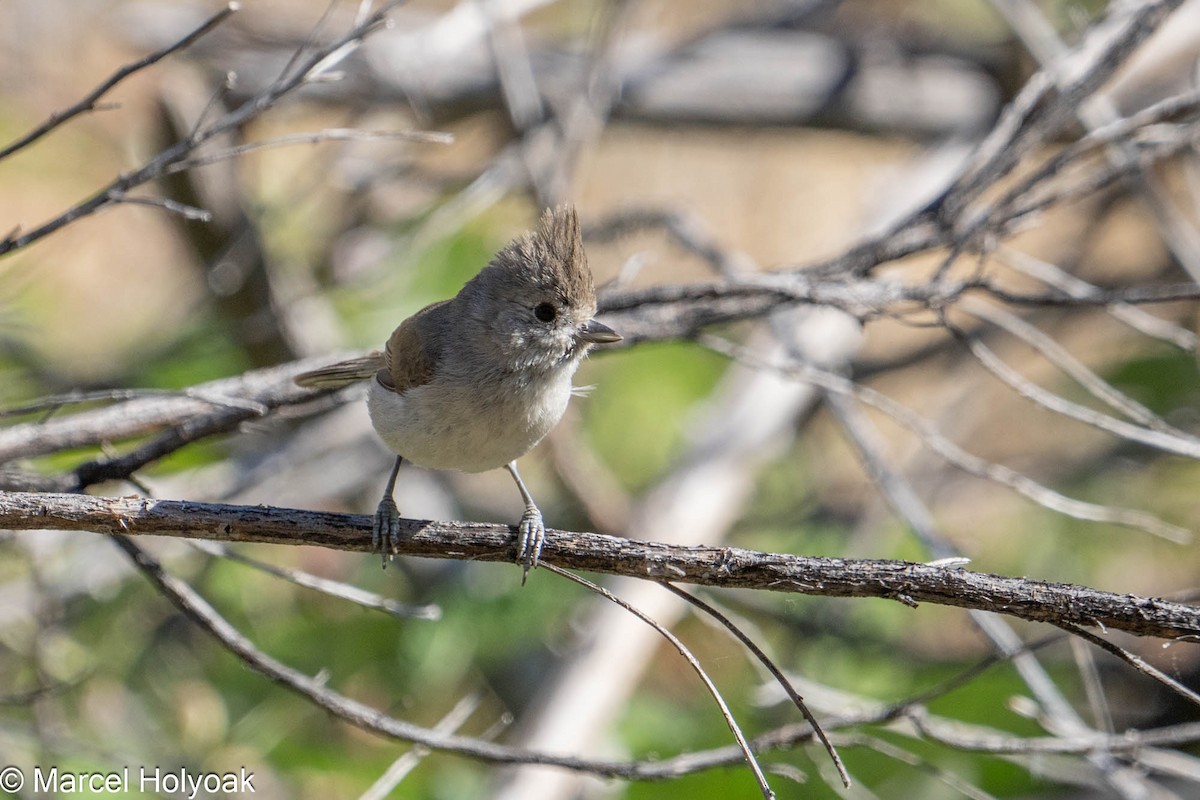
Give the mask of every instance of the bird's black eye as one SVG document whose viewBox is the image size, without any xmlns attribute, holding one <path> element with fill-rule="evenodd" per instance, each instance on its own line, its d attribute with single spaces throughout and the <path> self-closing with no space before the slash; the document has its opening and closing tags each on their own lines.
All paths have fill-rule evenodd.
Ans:
<svg viewBox="0 0 1200 800">
<path fill-rule="evenodd" d="M 534 314 L 539 321 L 546 322 L 553 322 L 557 316 L 557 309 L 550 303 L 544 302 L 534 307 Z"/>
</svg>

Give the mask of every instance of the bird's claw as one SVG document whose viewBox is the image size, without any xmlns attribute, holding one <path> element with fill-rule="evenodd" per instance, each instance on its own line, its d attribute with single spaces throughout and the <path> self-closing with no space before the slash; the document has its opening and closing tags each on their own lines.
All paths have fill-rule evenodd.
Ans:
<svg viewBox="0 0 1200 800">
<path fill-rule="evenodd" d="M 519 533 L 517 555 L 517 562 L 523 565 L 522 584 L 523 586 L 530 570 L 536 568 L 545 542 L 545 528 L 541 512 L 535 507 L 529 507 L 525 512 L 520 521 L 518 528 Z"/>
<path fill-rule="evenodd" d="M 380 503 L 373 518 L 372 531 L 372 544 L 373 550 L 381 555 L 383 566 L 385 569 L 388 562 L 396 552 L 396 546 L 400 538 L 399 511 L 392 497 L 385 497 Z"/>
</svg>

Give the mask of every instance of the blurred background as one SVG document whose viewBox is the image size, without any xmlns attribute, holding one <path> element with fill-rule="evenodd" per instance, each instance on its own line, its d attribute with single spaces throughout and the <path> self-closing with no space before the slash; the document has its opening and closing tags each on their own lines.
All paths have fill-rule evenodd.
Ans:
<svg viewBox="0 0 1200 800">
<path fill-rule="evenodd" d="M 213 212 L 209 223 L 129 203 L 94 214 L 0 260 L 0 406 L 74 390 L 126 387 L 176 389 L 306 357 L 380 346 L 403 317 L 453 293 L 549 203 L 577 203 L 596 280 L 613 292 L 815 264 L 835 257 L 935 198 L 1039 64 L 1014 3 L 955 0 L 749 2 L 481 0 L 407 3 L 335 70 L 219 142 L 224 147 L 324 129 L 448 131 L 454 142 L 336 141 L 263 149 L 166 177 L 147 192 Z M 831 406 L 810 386 L 737 363 L 695 341 L 647 339 L 591 357 L 576 382 L 595 387 L 521 467 L 551 526 L 657 540 L 841 557 L 925 560 L 957 551 L 977 570 L 1147 595 L 1186 597 L 1200 568 L 1196 544 L 1054 513 L 1006 488 L 951 468 L 916 436 L 875 411 Z M 658 758 L 730 744 L 722 717 L 679 655 L 622 612 L 543 571 L 522 588 L 515 566 L 408 559 L 382 572 L 377 559 L 315 548 L 243 547 L 243 554 L 442 611 L 439 619 L 398 619 L 299 586 L 250 566 L 166 540 L 147 544 L 267 653 L 386 713 L 432 727 L 465 697 L 478 703 L 461 732 L 596 759 Z M 255 772 L 264 797 L 360 797 L 408 747 L 352 728 L 253 672 L 178 615 L 101 536 L 0 533 L 0 762 L 105 771 L 130 763 Z M 1197 462 L 1120 439 L 1040 408 L 997 379 L 935 318 L 804 309 L 777 318 L 806 357 L 897 399 L 969 452 L 1086 502 L 1145 510 L 1183 532 L 1200 526 Z M 33 228 L 271 84 L 301 46 L 330 42 L 354 25 L 359 3 L 247 0 L 240 11 L 189 48 L 128 79 L 90 112 L 0 163 L 0 229 Z M 839 719 L 924 692 L 997 651 L 966 611 L 928 606 L 725 591 L 707 593 L 766 645 L 823 719 Z M 899 720 L 836 729 L 856 789 L 842 790 L 822 749 L 808 742 L 766 756 L 779 797 L 1190 797 L 1200 779 L 1195 744 L 1170 750 L 1172 767 L 1040 753 L 968 752 Z M 283 412 L 181 450 L 138 473 L 140 484 L 104 483 L 93 491 L 370 513 L 393 458 L 375 438 L 361 401 Z M 7 0 L 0 9 L 0 144 L 15 139 L 128 63 L 181 37 L 221 7 L 213 2 Z M 1005 661 L 927 703 L 930 714 L 962 723 L 961 734 L 1033 737 L 1158 727 L 1197 719 L 1197 710 L 1111 658 L 1061 639 L 1036 653 L 1062 707 L 1029 687 L 1029 672 Z M 1197 280 L 1169 240 L 1197 224 L 1195 155 L 1187 151 L 1154 167 L 1176 227 L 1126 181 L 1109 184 L 1044 211 L 1002 244 L 1029 282 L 1037 264 L 1106 287 Z M 1097 308 L 1020 309 L 1023 318 L 1105 380 L 1180 431 L 1199 430 L 1194 303 L 1147 307 L 1168 333 L 1156 338 Z M 502 767 L 435 752 L 398 783 L 397 798 L 755 797 L 752 779 L 737 764 L 662 782 L 606 781 L 556 769 Z M 611 586 L 673 628 L 702 659 L 749 735 L 801 720 L 741 647 L 659 588 L 617 581 Z M 1187 2 L 1103 89 L 1110 106 L 1125 115 L 1195 86 L 1200 4 Z M 507 474 L 462 475 L 406 469 L 396 492 L 402 514 L 417 518 L 513 521 L 521 510 Z M 1088 396 L 1027 339 L 974 317 L 968 322 L 1009 365 L 1048 390 L 1082 404 Z M 859 452 L 872 447 L 928 507 L 937 534 L 923 541 L 890 509 Z M 1099 1 L 1028 4 L 1068 48 L 1106 11 Z M 1198 679 L 1195 645 L 1115 639 L 1186 684 Z M 105 451 L 97 447 L 13 462 L 18 469 L 49 476 Z M 765 351 L 770 325 L 749 320 L 715 332 Z M 884 266 L 896 276 L 924 275 L 947 255 L 937 251 Z M 1054 631 L 1013 622 L 1017 642 Z"/>
</svg>

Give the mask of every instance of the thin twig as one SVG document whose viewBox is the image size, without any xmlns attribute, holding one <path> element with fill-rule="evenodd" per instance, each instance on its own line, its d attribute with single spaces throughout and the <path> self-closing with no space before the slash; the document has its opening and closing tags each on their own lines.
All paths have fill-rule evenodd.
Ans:
<svg viewBox="0 0 1200 800">
<path fill-rule="evenodd" d="M 1127 138 L 1121 137 L 1112 142 L 1105 150 L 1108 160 L 1116 167 L 1130 166 L 1134 188 L 1155 220 L 1165 243 L 1182 266 L 1196 280 L 1200 280 L 1200 236 L 1192 223 L 1179 213 L 1159 180 L 1143 166 L 1139 154 Z M 993 0 L 993 5 L 1006 19 L 1044 69 L 1049 70 L 1060 90 L 1066 90 L 1071 79 L 1067 62 L 1067 48 L 1038 6 L 1030 0 Z M 1073 114 L 1087 128 L 1093 131 L 1120 121 L 1120 114 L 1110 97 L 1097 91 L 1074 105 Z"/>
<path fill-rule="evenodd" d="M 1069 273 L 1055 265 L 1009 247 L 1001 247 L 993 253 L 1007 265 L 1023 274 L 1028 275 L 1059 290 L 1072 298 L 1079 299 L 1100 295 L 1104 292 L 1097 287 Z M 1147 336 L 1170 343 L 1188 352 L 1196 353 L 1200 344 L 1200 337 L 1191 331 L 1133 306 L 1119 302 L 1107 303 L 1107 313 L 1134 330 Z"/>
<path fill-rule="evenodd" d="M 217 639 L 219 643 L 252 669 L 318 705 L 334 716 L 366 731 L 432 749 L 497 763 L 547 765 L 605 776 L 632 779 L 661 779 L 673 776 L 660 771 L 653 762 L 607 762 L 575 758 L 495 744 L 489 741 L 432 730 L 393 718 L 328 688 L 323 679 L 310 677 L 262 652 L 223 617 L 187 583 L 165 572 L 160 563 L 126 536 L 113 536 L 115 542 L 149 581 L 188 618 Z"/>
<path fill-rule="evenodd" d="M 321 677 L 312 678 L 262 652 L 185 582 L 165 572 L 159 562 L 127 537 L 118 535 L 114 540 L 146 578 L 187 617 L 217 639 L 224 647 L 254 670 L 311 701 L 334 716 L 362 729 L 391 738 L 475 758 L 502 763 L 529 763 L 548 764 L 618 776 L 619 772 L 592 769 L 599 763 L 532 752 L 467 737 L 441 733 L 390 717 L 368 706 L 329 689 Z"/>
<path fill-rule="evenodd" d="M 830 757 L 846 789 L 851 786 L 851 780 L 843 762 L 827 735 L 800 695 L 791 682 L 772 660 L 739 626 L 710 604 L 692 594 L 681 589 L 668 582 L 662 582 L 664 587 L 713 618 L 740 641 L 771 674 L 806 720 Z"/>
<path fill-rule="evenodd" d="M 171 199 L 148 196 L 135 196 L 120 192 L 113 192 L 111 196 L 112 202 L 118 203 L 144 205 L 160 208 L 179 215 L 185 219 L 204 222 L 210 222 L 214 216 L 211 211 L 187 205 Z"/>
<path fill-rule="evenodd" d="M 766 800 L 772 800 L 775 796 L 745 737 L 719 691 L 691 651 L 670 631 L 644 612 L 623 600 L 604 588 L 588 580 L 563 569 L 543 563 L 543 567 L 598 594 L 634 615 L 653 628 L 676 649 L 698 675 L 717 704 L 723 716 L 758 784 L 760 790 Z"/>
<path fill-rule="evenodd" d="M 240 421 L 260 417 L 275 408 L 311 402 L 323 395 L 296 386 L 292 379 L 300 372 L 330 363 L 328 356 L 255 370 L 193 386 L 181 391 L 136 390 L 128 400 L 118 395 L 122 390 L 111 390 L 112 398 L 126 402 L 80 412 L 70 417 L 23 423 L 0 429 L 0 463 L 141 436 L 169 427 L 193 427 L 206 425 L 211 418 L 227 415 Z M 69 403 L 96 398 L 90 393 L 68 393 L 25 404 L 24 407 L 53 408 L 61 401 Z"/>
<path fill-rule="evenodd" d="M 450 144 L 455 140 L 452 133 L 429 131 L 394 131 L 382 130 L 374 131 L 331 128 L 314 132 L 290 134 L 230 147 L 174 163 L 164 170 L 164 174 L 168 175 L 238 157 L 255 151 L 302 144 L 315 144 L 330 141 L 372 141 L 387 140 L 423 143 Z"/>
<path fill-rule="evenodd" d="M 923 756 L 879 737 L 863 733 L 836 734 L 839 743 L 844 747 L 859 747 L 866 748 L 899 762 L 913 767 L 932 776 L 959 794 L 971 800 L 996 800 L 995 796 L 972 784 L 950 771 L 936 765 Z"/>
<path fill-rule="evenodd" d="M 1033 651 L 1067 638 L 1066 634 L 1059 632 L 1023 646 L 1011 654 L 990 656 L 954 677 L 920 693 L 888 704 L 857 697 L 851 704 L 841 692 L 832 700 L 842 711 L 825 722 L 827 730 L 844 730 L 855 726 L 884 724 L 898 719 L 921 720 L 930 726 L 968 728 L 961 723 L 932 716 L 923 705 L 968 684 L 986 670 L 1009 660 L 1009 656 Z M 737 746 L 729 745 L 702 751 L 687 753 L 640 766 L 639 777 L 676 777 L 719 766 L 730 766 L 744 761 Z M 1176 746 L 1200 740 L 1200 723 L 1187 723 L 1108 737 L 1103 747 L 1113 752 L 1137 752 L 1153 746 Z M 755 737 L 750 741 L 756 752 L 785 748 L 813 740 L 814 736 L 811 726 L 805 723 L 784 725 Z M 1007 739 L 1010 749 L 998 752 L 1020 752 L 1021 742 L 1031 742 L 1030 752 L 1038 752 L 1040 746 L 1046 746 L 1048 752 L 1087 753 L 1095 744 L 1095 737 L 1103 734 L 1073 735 L 1038 739 Z"/>
<path fill-rule="evenodd" d="M 1111 306 L 1115 304 L 1147 305 L 1200 300 L 1200 285 L 1193 283 L 1161 284 L 1100 289 L 1094 293 L 1078 296 L 1053 293 L 1027 293 L 1006 290 L 993 283 L 980 281 L 972 286 L 963 286 L 963 290 L 971 288 L 982 290 L 1007 303 L 1035 307 L 1056 307 Z"/>
<path fill-rule="evenodd" d="M 1089 425 L 1110 434 L 1169 453 L 1200 460 L 1200 440 L 1182 432 L 1151 430 L 1075 403 L 1049 391 L 1028 380 L 1005 362 L 976 336 L 969 335 L 949 324 L 948 329 L 955 333 L 984 368 L 1023 397 L 1051 411 Z M 1181 539 L 1166 536 L 1181 543 L 1186 543 L 1192 539 L 1189 535 Z"/>
<path fill-rule="evenodd" d="M 335 10 L 339 4 L 338 0 L 328 0 L 320 17 L 309 29 L 303 41 L 293 51 L 276 78 L 276 83 L 281 83 L 288 79 L 289 75 L 302 56 L 314 43 L 317 37 L 326 26 L 332 17 Z M 354 25 L 362 25 L 367 18 L 360 13 L 356 15 Z"/>
<path fill-rule="evenodd" d="M 1070 623 L 1058 626 L 1064 630 L 1087 641 L 1108 652 L 1132 667 L 1140 673 L 1156 681 L 1172 692 L 1196 706 L 1200 706 L 1200 693 L 1188 687 L 1149 664 L 1135 654 L 1120 647 L 1104 637 Z"/>
<path fill-rule="evenodd" d="M 360 40 L 385 23 L 387 12 L 401 1 L 393 0 L 378 10 L 367 20 L 317 51 L 302 62 L 292 75 L 282 78 L 202 130 L 169 146 L 138 168 L 123 174 L 87 198 L 50 220 L 25 233 L 15 234 L 0 240 L 0 256 L 27 246 L 88 215 L 115 202 L 113 198 L 162 175 L 167 168 L 184 158 L 205 142 L 239 127 L 260 116 L 285 96 L 306 82 L 307 76 L 332 54 Z"/>
<path fill-rule="evenodd" d="M 921 735 L 932 741 L 965 751 L 987 753 L 996 755 L 1075 754 L 1085 755 L 1093 752 L 1136 755 L 1149 748 L 1182 746 L 1200 741 L 1200 722 L 1182 723 L 1149 730 L 1130 730 L 1113 734 L 1097 732 L 1084 736 L 1017 737 L 993 732 L 989 735 L 981 731 L 971 735 L 969 726 L 945 720 L 936 720 L 921 710 L 913 709 L 906 717 Z"/>
<path fill-rule="evenodd" d="M 188 134 L 188 139 L 194 139 L 203 128 L 208 119 L 210 112 L 220 104 L 237 85 L 237 73 L 232 71 L 227 71 L 221 84 L 212 94 L 205 105 L 196 117 Z"/>
<path fill-rule="evenodd" d="M 1104 684 L 1096 660 L 1094 651 L 1088 647 L 1086 640 L 1073 636 L 1068 639 L 1075 664 L 1079 673 L 1093 721 L 1093 727 L 1110 734 L 1114 729 L 1110 705 L 1105 695 Z"/>
<path fill-rule="evenodd" d="M 868 387 L 861 386 L 842 376 L 808 365 L 766 363 L 744 349 L 712 336 L 700 336 L 697 341 L 712 349 L 761 368 L 776 370 L 830 391 L 852 396 L 884 413 L 919 437 L 927 447 L 949 463 L 967 473 L 1008 487 L 1036 503 L 1064 515 L 1088 521 L 1114 523 L 1141 530 L 1174 541 L 1186 542 L 1191 539 L 1191 531 L 1168 523 L 1149 512 L 1090 503 L 1063 495 L 1015 470 L 986 460 L 967 451 L 943 435 L 932 423 L 886 395 Z"/>
<path fill-rule="evenodd" d="M 1013 170 L 1025 154 L 1059 130 L 1073 115 L 1077 104 L 1097 89 L 1157 27 L 1163 17 L 1182 0 L 1116 5 L 1110 7 L 1107 18 L 1089 30 L 1087 37 L 1073 55 L 1069 79 L 1056 79 L 1063 73 L 1044 68 L 1033 76 L 1005 111 L 1000 120 L 977 150 L 976 154 L 946 195 L 944 206 L 946 212 L 954 216 L 966 205 Z M 1055 87 L 1058 93 L 1047 101 Z"/>
<path fill-rule="evenodd" d="M 197 549 L 209 555 L 229 559 L 282 579 L 299 586 L 354 603 L 362 607 L 382 611 L 394 617 L 435 621 L 442 618 L 441 607 L 432 604 L 418 605 L 403 603 L 343 582 L 319 577 L 303 571 L 281 567 L 254 559 L 218 542 L 194 540 L 189 543 Z"/>
<path fill-rule="evenodd" d="M 419 763 L 430 752 L 427 747 L 414 747 L 397 758 L 366 792 L 361 795 L 357 800 L 385 800 L 399 784 Z M 483 697 L 477 692 L 464 696 L 431 730 L 437 734 L 453 734 L 471 717 L 481 704 Z"/>
<path fill-rule="evenodd" d="M 828 406 L 887 502 L 907 525 L 924 547 L 942 561 L 949 559 L 952 564 L 957 551 L 938 530 L 932 512 L 921 500 L 910 483 L 886 463 L 872 425 L 853 398 L 835 393 L 826 393 Z M 1032 650 L 1024 644 L 1006 621 L 989 611 L 974 609 L 969 612 L 971 621 L 991 642 L 996 651 L 1011 659 L 1019 675 L 1048 713 L 1059 721 L 1059 725 L 1071 729 L 1082 726 L 1082 721 Z"/>
<path fill-rule="evenodd" d="M 627 209 L 609 216 L 584 229 L 585 241 L 609 242 L 642 230 L 661 229 L 679 248 L 700 258 L 722 277 L 730 278 L 754 271 L 754 265 L 745 254 L 732 253 L 721 247 L 703 221 L 694 214 L 670 210 L 652 209 Z"/>
<path fill-rule="evenodd" d="M 1176 436 L 1187 436 L 1180 431 L 1174 429 L 1147 407 L 1121 392 L 1093 372 L 1053 338 L 1019 317 L 993 305 L 966 297 L 958 307 L 972 316 L 995 324 L 1031 346 L 1055 366 L 1071 377 L 1092 395 L 1133 420 L 1154 430 Z"/>
<path fill-rule="evenodd" d="M 99 99 L 118 84 L 131 75 L 158 62 L 164 58 L 189 46 L 223 22 L 231 15 L 240 9 L 240 2 L 229 2 L 226 6 L 181 39 L 136 61 L 121 67 L 74 105 L 54 113 L 37 127 L 14 142 L 0 150 L 0 160 L 29 145 L 76 116 L 96 109 Z"/>
<path fill-rule="evenodd" d="M 22 404 L 0 408 L 0 417 L 21 416 L 39 412 L 54 412 L 67 405 L 106 401 L 119 401 L 147 397 L 159 397 L 177 394 L 174 390 L 113 388 L 97 390 L 74 390 L 60 394 L 44 396 Z"/>
</svg>

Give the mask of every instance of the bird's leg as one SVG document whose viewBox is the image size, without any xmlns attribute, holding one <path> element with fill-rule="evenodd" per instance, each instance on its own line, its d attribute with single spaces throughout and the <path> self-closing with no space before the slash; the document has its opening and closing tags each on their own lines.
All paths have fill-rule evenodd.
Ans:
<svg viewBox="0 0 1200 800">
<path fill-rule="evenodd" d="M 520 476 L 514 461 L 506 465 L 506 469 L 510 472 L 525 503 L 526 508 L 518 527 L 519 532 L 517 562 L 523 565 L 522 584 L 524 584 L 529 571 L 537 566 L 545 539 L 545 528 L 542 515 Z"/>
<path fill-rule="evenodd" d="M 393 494 L 399 470 L 403 462 L 403 457 L 397 456 L 388 480 L 385 491 L 374 516 L 372 528 L 372 544 L 374 551 L 381 554 L 384 569 L 395 552 L 395 546 L 399 539 L 399 511 L 393 499 Z"/>
</svg>

